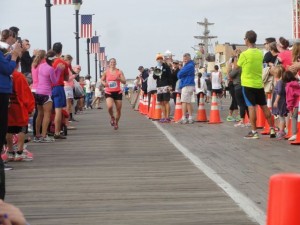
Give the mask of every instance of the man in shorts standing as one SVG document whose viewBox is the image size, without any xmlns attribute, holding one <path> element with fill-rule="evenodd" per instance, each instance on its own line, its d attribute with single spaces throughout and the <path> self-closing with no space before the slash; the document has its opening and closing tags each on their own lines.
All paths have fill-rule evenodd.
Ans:
<svg viewBox="0 0 300 225">
<path fill-rule="evenodd" d="M 57 83 L 53 86 L 52 91 L 52 98 L 55 110 L 55 117 L 54 121 L 55 125 L 55 130 L 54 139 L 66 139 L 66 137 L 61 135 L 60 133 L 61 129 L 62 115 L 62 109 L 67 106 L 66 105 L 66 97 L 64 89 L 64 81 L 68 81 L 69 79 L 69 73 L 68 69 L 69 65 L 61 58 L 62 50 L 62 44 L 58 42 L 54 44 L 52 50 L 56 53 L 56 57 L 57 57 L 54 61 L 53 65 L 52 65 L 55 70 L 59 64 L 61 64 L 65 65 L 65 69 L 61 71 L 60 77 Z"/>
<path fill-rule="evenodd" d="M 265 96 L 262 79 L 263 61 L 263 53 L 260 49 L 256 48 L 255 42 L 256 44 L 257 34 L 253 30 L 247 31 L 244 39 L 245 43 L 248 48 L 246 51 L 242 52 L 238 60 L 237 65 L 242 68 L 241 81 L 242 89 L 244 98 L 249 110 L 250 118 L 251 125 L 252 129 L 245 137 L 247 139 L 255 139 L 259 138 L 258 134 L 256 130 L 256 105 L 260 106 L 270 126 L 270 137 L 272 138 L 276 137 L 274 126 L 273 122 L 271 118 L 271 113 L 267 106 L 266 98 Z"/>
<path fill-rule="evenodd" d="M 194 122 L 192 116 L 193 111 L 193 107 L 191 103 L 191 100 L 193 93 L 195 85 L 195 80 L 194 82 L 195 76 L 195 65 L 189 53 L 185 53 L 183 56 L 183 63 L 184 65 L 177 75 L 178 79 L 180 79 L 180 83 L 179 88 L 181 89 L 181 93 L 182 113 L 182 118 L 179 122 L 182 124 L 190 123 L 191 124 Z M 189 116 L 188 121 L 186 118 L 186 112 L 188 112 Z"/>
</svg>

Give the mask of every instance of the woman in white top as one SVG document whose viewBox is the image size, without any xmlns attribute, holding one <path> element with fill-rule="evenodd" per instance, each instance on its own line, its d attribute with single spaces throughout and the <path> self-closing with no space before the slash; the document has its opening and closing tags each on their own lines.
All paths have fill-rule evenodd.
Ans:
<svg viewBox="0 0 300 225">
<path fill-rule="evenodd" d="M 89 75 L 88 74 L 85 78 L 85 87 L 84 85 L 86 95 L 85 96 L 85 107 L 86 109 L 91 108 L 92 108 L 91 103 L 92 98 L 91 93 L 92 95 L 91 88 L 91 84 L 90 80 L 91 76 Z"/>
<path fill-rule="evenodd" d="M 198 72 L 195 77 L 195 92 L 197 96 L 197 105 L 199 105 L 200 97 L 201 93 L 203 94 L 203 98 L 205 96 L 207 91 L 207 87 L 205 79 L 202 77 L 202 73 L 200 72 Z"/>
<path fill-rule="evenodd" d="M 211 78 L 212 88 L 212 93 L 216 93 L 216 94 L 219 99 L 219 105 L 221 110 L 223 109 L 222 104 L 222 97 L 223 93 L 222 82 L 222 74 L 219 70 L 219 66 L 217 65 L 214 66 L 214 70 L 211 74 Z"/>
</svg>

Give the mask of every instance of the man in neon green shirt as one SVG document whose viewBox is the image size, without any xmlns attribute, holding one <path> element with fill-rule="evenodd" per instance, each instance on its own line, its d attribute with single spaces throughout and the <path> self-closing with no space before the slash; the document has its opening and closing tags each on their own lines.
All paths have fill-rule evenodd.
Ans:
<svg viewBox="0 0 300 225">
<path fill-rule="evenodd" d="M 260 49 L 256 48 L 255 42 L 256 44 L 257 35 L 253 30 L 247 31 L 244 39 L 245 43 L 248 49 L 240 54 L 237 65 L 242 68 L 241 81 L 242 89 L 244 98 L 246 103 L 248 107 L 250 120 L 252 129 L 245 137 L 247 139 L 255 139 L 259 138 L 258 134 L 256 130 L 256 105 L 260 106 L 270 126 L 270 137 L 272 138 L 276 137 L 275 131 L 273 127 L 273 122 L 271 118 L 271 113 L 267 105 L 266 99 L 264 91 L 262 78 L 263 62 L 263 53 Z"/>
</svg>

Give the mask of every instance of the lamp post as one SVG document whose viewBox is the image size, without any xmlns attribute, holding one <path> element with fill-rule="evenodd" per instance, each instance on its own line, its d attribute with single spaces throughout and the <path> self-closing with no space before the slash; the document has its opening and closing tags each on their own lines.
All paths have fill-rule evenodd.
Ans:
<svg viewBox="0 0 300 225">
<path fill-rule="evenodd" d="M 82 2 L 82 0 L 73 0 L 73 3 L 75 11 L 76 27 L 75 37 L 76 41 L 76 64 L 79 65 L 79 41 L 80 37 L 79 36 L 79 12 Z"/>
<path fill-rule="evenodd" d="M 90 75 L 90 50 L 89 52 L 90 44 L 90 38 L 87 38 L 87 57 L 88 71 L 88 75 Z"/>
<path fill-rule="evenodd" d="M 47 50 L 51 49 L 51 8 L 52 4 L 51 4 L 50 0 L 46 0 L 46 5 L 45 3 L 46 11 L 46 25 L 47 41 Z"/>
</svg>

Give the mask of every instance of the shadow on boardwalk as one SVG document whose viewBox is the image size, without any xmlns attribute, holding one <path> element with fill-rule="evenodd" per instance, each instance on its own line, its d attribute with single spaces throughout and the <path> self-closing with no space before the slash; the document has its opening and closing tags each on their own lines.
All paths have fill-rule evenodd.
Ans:
<svg viewBox="0 0 300 225">
<path fill-rule="evenodd" d="M 236 204 L 215 184 L 200 171 L 173 146 L 151 121 L 147 120 L 132 110 L 128 103 L 124 101 L 123 113 L 119 130 L 114 131 L 109 124 L 109 119 L 106 111 L 89 110 L 76 118 L 81 122 L 73 124 L 79 129 L 71 132 L 67 140 L 58 141 L 52 144 L 43 144 L 29 143 L 28 147 L 35 155 L 34 162 L 12 163 L 16 170 L 6 172 L 7 180 L 7 195 L 6 200 L 21 208 L 31 225 L 75 224 L 86 225 L 165 225 L 170 224 L 183 225 L 216 224 L 241 225 L 254 224 Z"/>
</svg>

